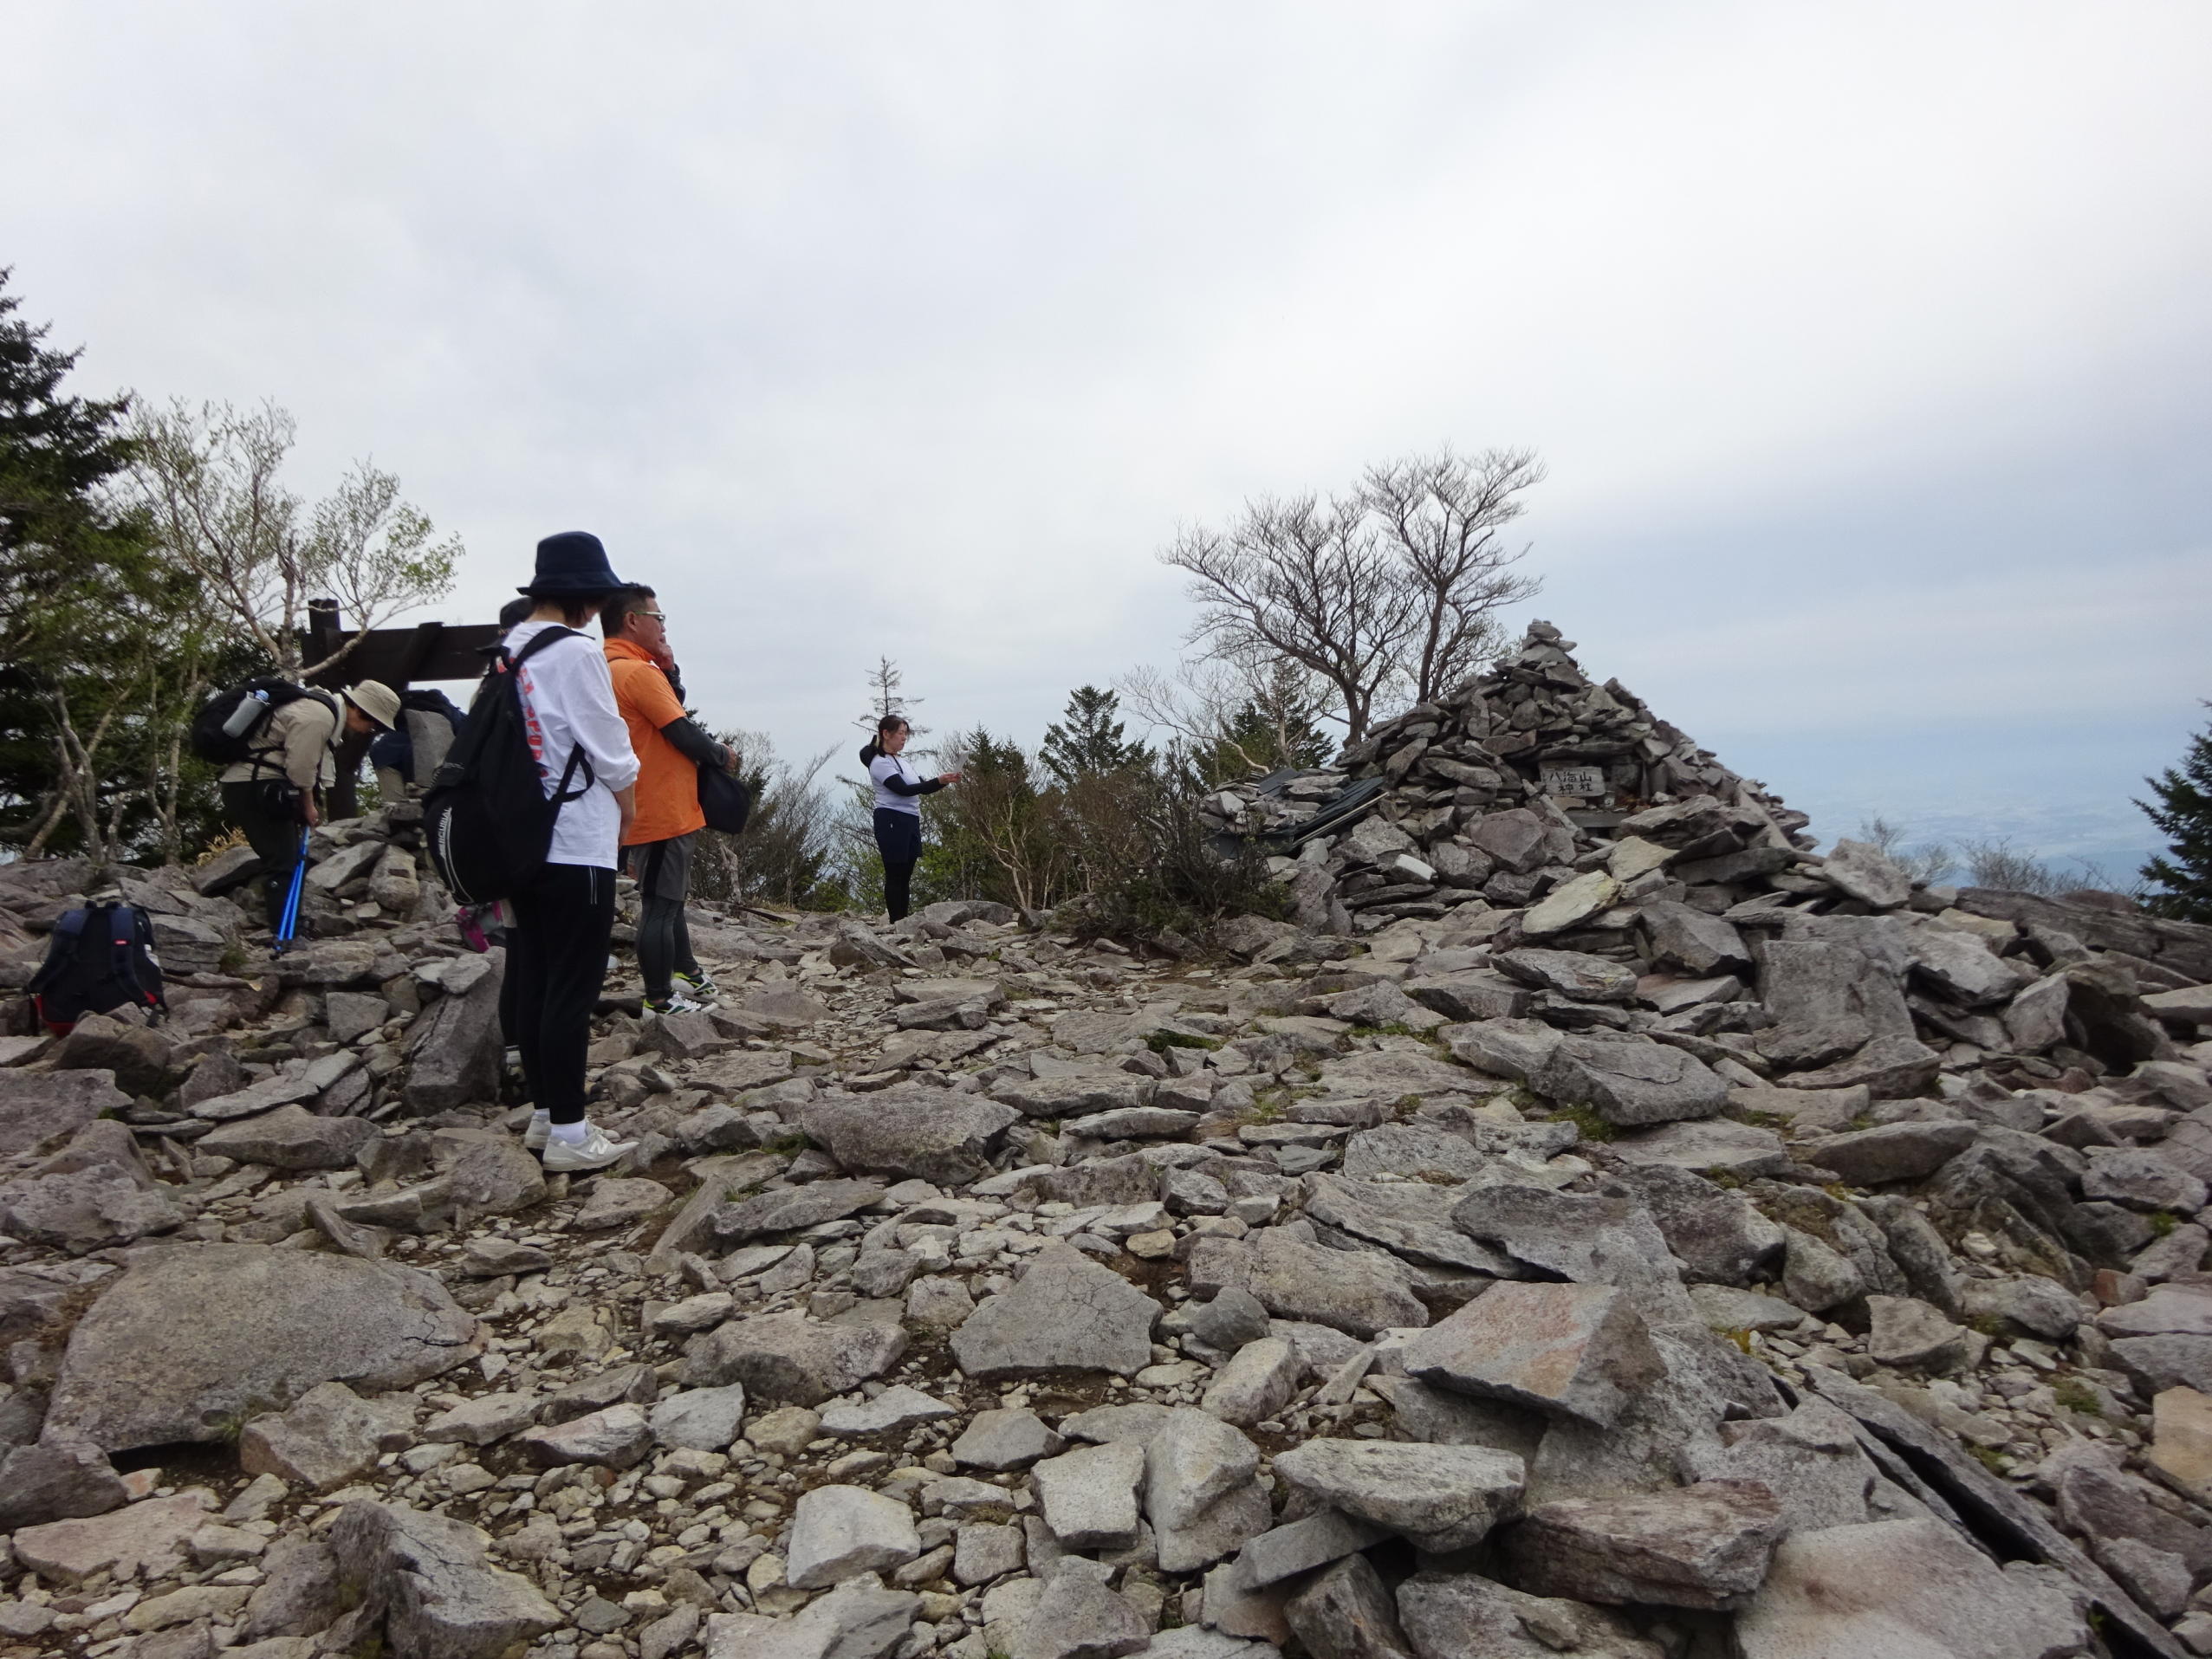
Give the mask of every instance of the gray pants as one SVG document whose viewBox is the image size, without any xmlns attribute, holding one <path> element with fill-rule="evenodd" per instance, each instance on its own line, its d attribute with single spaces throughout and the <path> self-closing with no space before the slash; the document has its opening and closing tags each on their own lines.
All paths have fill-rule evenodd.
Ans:
<svg viewBox="0 0 2212 1659">
<path fill-rule="evenodd" d="M 631 867 L 639 885 L 642 905 L 636 951 L 648 1001 L 665 1001 L 671 994 L 674 974 L 697 975 L 699 969 L 690 943 L 685 913 L 695 833 L 630 847 Z"/>
</svg>

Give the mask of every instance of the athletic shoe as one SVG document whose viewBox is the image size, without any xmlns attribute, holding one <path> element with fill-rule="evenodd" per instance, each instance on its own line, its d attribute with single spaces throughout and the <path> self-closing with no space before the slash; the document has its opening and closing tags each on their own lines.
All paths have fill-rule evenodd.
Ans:
<svg viewBox="0 0 2212 1659">
<path fill-rule="evenodd" d="M 464 939 L 472 951 L 482 954 L 490 951 L 490 943 L 478 920 L 480 912 L 477 907 L 464 905 L 457 908 L 455 923 Z"/>
<path fill-rule="evenodd" d="M 533 1112 L 524 1134 L 523 1144 L 525 1149 L 533 1151 L 540 1151 L 547 1146 L 550 1138 L 550 1121 L 549 1113 L 541 1111 Z"/>
<path fill-rule="evenodd" d="M 549 1137 L 542 1155 L 542 1167 L 547 1173 L 580 1172 L 601 1169 L 618 1162 L 639 1144 L 632 1141 L 616 1141 L 608 1137 L 601 1128 L 591 1125 L 583 1142 L 573 1144 Z"/>
<path fill-rule="evenodd" d="M 703 969 L 695 975 L 678 971 L 674 975 L 676 986 L 704 1006 L 710 1006 L 717 1000 L 719 988 L 710 974 Z"/>
<path fill-rule="evenodd" d="M 647 1002 L 645 1006 L 652 1013 L 665 1014 L 705 1012 L 708 1005 L 695 1001 L 683 992 L 678 991 L 664 1001 Z"/>
</svg>

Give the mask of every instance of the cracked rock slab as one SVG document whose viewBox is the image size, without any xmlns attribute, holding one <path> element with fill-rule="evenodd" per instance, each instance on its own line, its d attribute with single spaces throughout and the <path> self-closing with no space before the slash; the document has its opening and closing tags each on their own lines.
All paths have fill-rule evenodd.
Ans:
<svg viewBox="0 0 2212 1659">
<path fill-rule="evenodd" d="M 952 1335 L 951 1348 L 961 1371 L 970 1377 L 990 1378 L 1061 1368 L 1109 1371 L 1127 1377 L 1151 1363 L 1151 1331 L 1159 1310 L 1147 1293 L 1071 1247 L 1054 1243 L 1038 1252 L 1026 1273 L 1011 1290 L 987 1298 Z"/>
<path fill-rule="evenodd" d="M 366 1391 L 405 1388 L 454 1368 L 483 1351 L 482 1328 L 432 1277 L 391 1264 L 252 1244 L 209 1244 L 170 1248 L 126 1271 L 76 1325 L 64 1355 L 47 1422 L 48 1432 L 79 1434 L 107 1450 L 219 1439 L 249 1411 L 296 1399 L 319 1383 L 336 1380 Z"/>
</svg>

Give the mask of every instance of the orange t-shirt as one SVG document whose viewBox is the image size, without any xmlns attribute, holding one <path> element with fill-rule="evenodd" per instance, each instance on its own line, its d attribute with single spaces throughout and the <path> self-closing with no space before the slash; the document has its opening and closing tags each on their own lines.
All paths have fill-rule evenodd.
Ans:
<svg viewBox="0 0 2212 1659">
<path fill-rule="evenodd" d="M 636 813 L 622 845 L 632 846 L 675 838 L 704 828 L 705 821 L 698 800 L 697 764 L 685 757 L 662 734 L 661 728 L 686 715 L 665 674 L 645 650 L 631 640 L 616 639 L 604 645 L 618 708 L 626 724 L 640 769 L 635 787 Z"/>
</svg>

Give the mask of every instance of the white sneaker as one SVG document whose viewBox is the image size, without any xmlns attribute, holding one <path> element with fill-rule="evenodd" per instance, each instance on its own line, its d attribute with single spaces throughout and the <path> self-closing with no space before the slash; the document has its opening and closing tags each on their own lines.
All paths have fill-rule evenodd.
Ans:
<svg viewBox="0 0 2212 1659">
<path fill-rule="evenodd" d="M 550 1137 L 550 1119 L 548 1112 L 540 1111 L 533 1113 L 524 1132 L 523 1144 L 527 1150 L 540 1151 L 548 1145 Z"/>
<path fill-rule="evenodd" d="M 694 1000 L 683 991 L 674 991 L 666 1001 L 647 1002 L 646 1007 L 650 1012 L 662 1014 L 706 1012 L 709 1005 Z"/>
<path fill-rule="evenodd" d="M 673 976 L 678 994 L 687 995 L 704 1008 L 717 1005 L 719 988 L 710 974 L 703 969 L 697 975 L 689 975 L 679 972 Z"/>
<path fill-rule="evenodd" d="M 616 1141 L 608 1137 L 601 1128 L 591 1125 L 584 1140 L 573 1144 L 549 1137 L 542 1156 L 542 1168 L 548 1173 L 574 1172 L 601 1169 L 619 1161 L 639 1144 L 633 1141 Z"/>
</svg>

